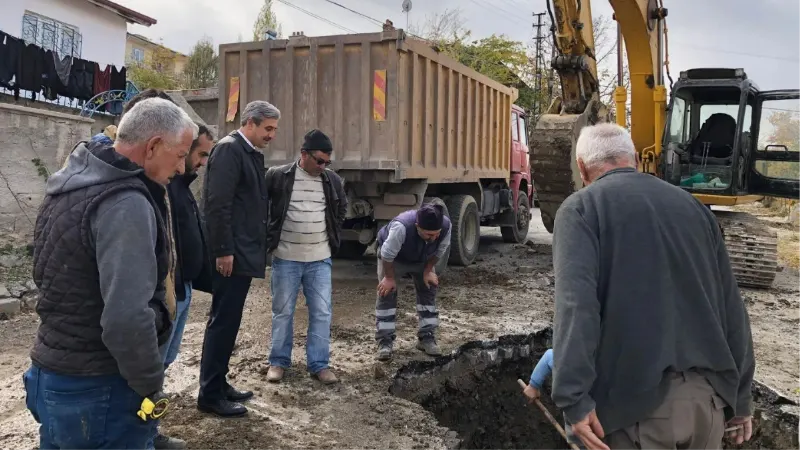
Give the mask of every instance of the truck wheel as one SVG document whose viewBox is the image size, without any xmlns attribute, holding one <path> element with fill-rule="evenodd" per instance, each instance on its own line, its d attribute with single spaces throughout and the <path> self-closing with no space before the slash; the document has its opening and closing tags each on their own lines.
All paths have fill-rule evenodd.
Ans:
<svg viewBox="0 0 800 450">
<path fill-rule="evenodd" d="M 335 256 L 336 258 L 347 259 L 357 259 L 361 258 L 364 254 L 369 245 L 363 244 L 358 241 L 341 241 L 339 249 Z"/>
<path fill-rule="evenodd" d="M 525 193 L 520 191 L 518 194 L 517 204 L 517 208 L 514 212 L 514 226 L 501 226 L 501 232 L 504 242 L 511 243 L 523 243 L 526 239 L 531 218 L 530 208 L 528 202 L 528 198 Z"/>
<path fill-rule="evenodd" d="M 449 198 L 446 203 L 450 214 L 451 224 L 451 237 L 449 262 L 456 265 L 467 266 L 473 262 L 477 255 L 480 241 L 480 220 L 478 206 L 474 198 L 468 195 L 456 195 Z"/>
</svg>

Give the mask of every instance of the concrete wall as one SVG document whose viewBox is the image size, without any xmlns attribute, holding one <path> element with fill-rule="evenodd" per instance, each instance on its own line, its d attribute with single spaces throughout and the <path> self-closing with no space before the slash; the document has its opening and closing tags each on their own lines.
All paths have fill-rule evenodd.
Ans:
<svg viewBox="0 0 800 450">
<path fill-rule="evenodd" d="M 3 156 L 0 160 L 0 233 L 9 233 L 24 238 L 32 235 L 38 209 L 44 196 L 45 181 L 48 175 L 58 170 L 69 153 L 78 141 L 88 139 L 92 133 L 93 120 L 77 116 L 36 108 L 0 103 L 0 143 L 2 143 Z"/>
<path fill-rule="evenodd" d="M 124 66 L 127 24 L 125 19 L 112 12 L 94 5 L 84 0 L 1 0 L 2 6 L 0 16 L 0 30 L 17 37 L 21 37 L 23 14 L 27 11 L 59 21 L 78 28 L 82 36 L 82 46 L 81 57 L 85 59 L 99 63 L 102 69 L 107 64 L 113 64 L 119 67 Z"/>
<path fill-rule="evenodd" d="M 12 95 L 0 93 L 0 103 L 27 107 L 66 114 L 76 116 L 80 115 L 80 109 L 62 105 L 40 101 L 34 101 L 21 97 L 16 102 Z M 110 115 L 96 114 L 91 117 L 95 122 L 91 125 L 92 135 L 103 131 L 106 126 L 113 124 L 118 125 L 119 121 L 119 117 Z"/>
<path fill-rule="evenodd" d="M 189 105 L 193 108 L 196 114 L 204 120 L 207 124 L 216 126 L 218 123 L 218 88 L 208 88 L 204 89 L 182 90 L 178 91 L 184 98 Z"/>
</svg>

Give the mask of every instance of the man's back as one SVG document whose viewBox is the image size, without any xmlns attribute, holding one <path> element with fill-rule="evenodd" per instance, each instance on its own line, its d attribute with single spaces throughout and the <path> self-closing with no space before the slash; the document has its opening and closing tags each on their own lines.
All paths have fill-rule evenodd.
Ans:
<svg viewBox="0 0 800 450">
<path fill-rule="evenodd" d="M 705 375 L 722 398 L 734 409 L 749 392 L 749 385 L 740 388 L 740 381 L 752 367 L 752 349 L 748 357 L 749 327 L 721 235 L 711 212 L 689 194 L 654 177 L 628 168 L 612 170 L 566 200 L 559 210 L 553 240 L 556 283 L 555 393 L 561 402 L 578 404 L 589 382 L 600 420 L 607 432 L 629 425 L 649 413 L 660 403 L 666 392 L 664 372 L 697 370 Z"/>
</svg>

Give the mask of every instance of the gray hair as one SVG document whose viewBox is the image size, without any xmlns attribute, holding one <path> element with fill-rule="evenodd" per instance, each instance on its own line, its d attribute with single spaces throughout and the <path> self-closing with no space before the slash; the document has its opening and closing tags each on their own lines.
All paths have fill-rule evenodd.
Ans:
<svg viewBox="0 0 800 450">
<path fill-rule="evenodd" d="M 134 145 L 144 143 L 156 136 L 160 136 L 171 142 L 176 142 L 182 133 L 188 130 L 192 131 L 193 139 L 198 138 L 198 127 L 192 120 L 185 111 L 170 101 L 159 98 L 148 98 L 137 103 L 124 115 L 119 123 L 116 140 L 121 143 Z"/>
<path fill-rule="evenodd" d="M 603 164 L 612 163 L 629 162 L 634 164 L 636 151 L 632 140 L 627 130 L 615 124 L 609 123 L 603 123 L 595 125 L 583 127 L 576 144 L 576 158 L 581 159 L 587 167 L 596 167 Z"/>
<path fill-rule="evenodd" d="M 257 100 L 258 101 L 253 101 L 247 104 L 241 115 L 241 126 L 245 126 L 249 120 L 252 120 L 255 125 L 260 125 L 263 120 L 268 119 L 280 119 L 281 114 L 278 108 L 268 102 Z"/>
</svg>

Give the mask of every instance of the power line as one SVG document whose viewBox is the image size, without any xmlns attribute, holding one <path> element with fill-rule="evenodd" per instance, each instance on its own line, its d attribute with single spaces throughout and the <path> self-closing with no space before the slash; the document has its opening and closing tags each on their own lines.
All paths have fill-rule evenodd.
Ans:
<svg viewBox="0 0 800 450">
<path fill-rule="evenodd" d="M 484 9 L 489 12 L 497 15 L 497 17 L 503 17 L 507 19 L 513 20 L 519 24 L 523 24 L 527 26 L 529 24 L 523 21 L 520 18 L 513 15 L 505 14 L 501 14 L 501 11 L 506 11 L 499 8 L 495 9 L 491 9 L 486 5 L 482 4 L 475 0 L 469 0 L 474 4 Z"/>
<path fill-rule="evenodd" d="M 697 46 L 696 44 L 672 40 L 672 42 L 684 45 L 690 46 L 694 50 L 698 50 L 717 53 L 738 54 L 736 55 L 748 56 L 758 58 L 778 60 L 788 61 L 795 62 L 800 62 L 800 59 L 787 57 L 783 57 L 768 55 L 762 55 L 744 52 L 741 52 L 726 50 L 710 47 Z"/>
<path fill-rule="evenodd" d="M 327 23 L 338 28 L 351 33 L 358 33 L 355 31 L 340 25 L 326 18 L 320 16 L 316 14 L 304 9 L 297 6 L 285 0 L 277 0 L 278 2 L 302 12 L 310 16 L 319 20 Z"/>
<path fill-rule="evenodd" d="M 378 25 L 382 25 L 384 23 L 380 21 L 367 15 L 355 10 L 345 6 L 335 1 L 331 0 L 324 0 L 327 1 L 327 2 L 337 6 L 358 15 L 374 22 L 378 24 Z"/>
</svg>

